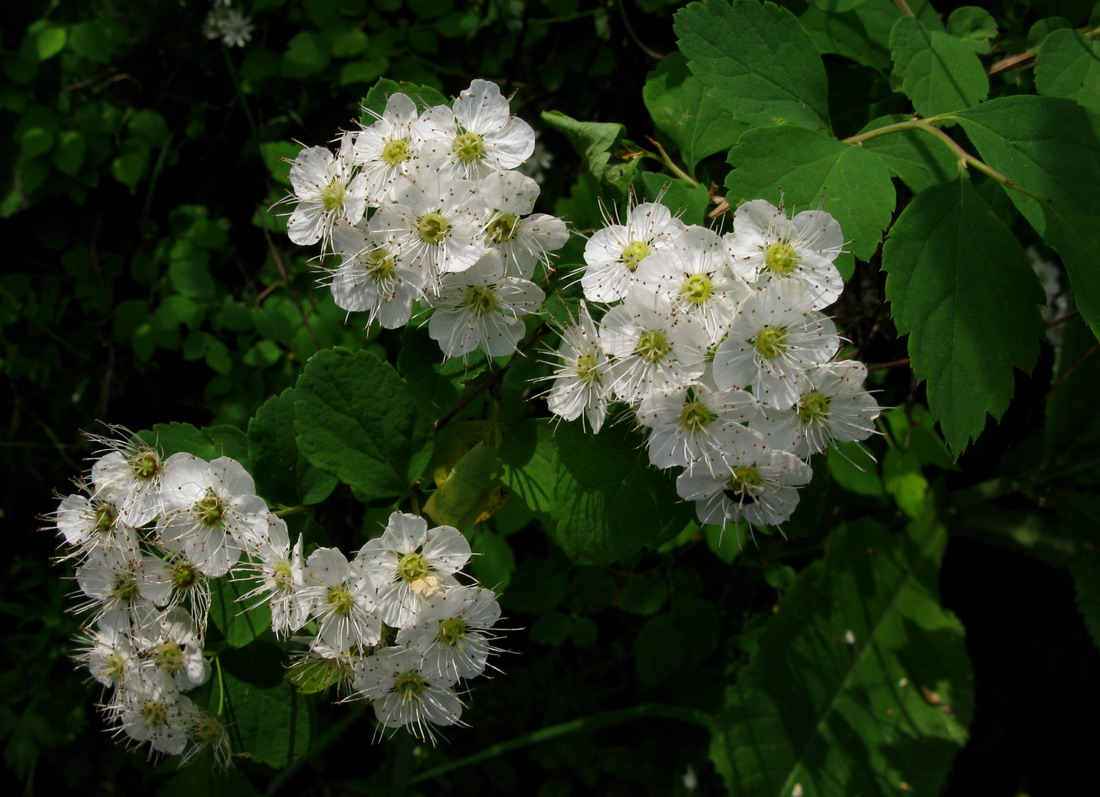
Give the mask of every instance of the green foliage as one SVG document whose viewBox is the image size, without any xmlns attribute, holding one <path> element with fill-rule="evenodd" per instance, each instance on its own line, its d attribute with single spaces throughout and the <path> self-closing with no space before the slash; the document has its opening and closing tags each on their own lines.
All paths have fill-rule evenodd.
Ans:
<svg viewBox="0 0 1100 797">
<path fill-rule="evenodd" d="M 915 375 L 929 382 L 929 408 L 940 422 L 949 446 L 958 455 L 981 433 L 987 413 L 1000 418 L 1014 392 L 1013 367 L 1026 371 L 1033 367 L 1042 330 L 1038 307 L 1043 302 L 1037 281 L 1014 237 L 965 179 L 921 192 L 896 222 L 883 252 L 884 268 L 888 271 L 887 297 L 895 307 L 894 316 L 899 332 L 910 335 L 909 348 Z M 956 287 L 965 281 L 980 287 L 975 291 L 959 291 Z M 997 298 L 991 302 L 981 289 L 986 288 Z"/>
<path fill-rule="evenodd" d="M 434 443 L 431 422 L 420 409 L 405 383 L 393 368 L 370 353 L 335 349 L 320 352 L 310 360 L 297 384 L 294 414 L 300 452 L 310 463 L 373 498 L 407 497 L 413 484 L 427 466 Z"/>
<path fill-rule="evenodd" d="M 936 584 L 938 568 L 946 541 L 945 528 L 926 520 L 897 535 L 866 521 L 842 527 L 829 537 L 825 559 L 806 569 L 763 633 L 751 661 L 739 674 L 736 686 L 727 689 L 724 708 L 716 721 L 711 757 L 732 792 L 785 794 L 799 787 L 803 794 L 878 793 L 900 788 L 935 792 L 965 739 L 973 698 L 961 623 L 938 604 Z"/>
<path fill-rule="evenodd" d="M 814 129 L 828 129 L 827 86 L 824 68 L 808 36 L 790 12 L 769 3 L 762 6 L 751 0 L 734 0 L 732 5 L 720 2 L 706 4 L 692 3 L 678 13 L 674 25 L 682 51 L 692 72 L 711 92 L 707 96 L 715 101 L 737 122 L 755 127 L 771 125 L 792 124 Z"/>
<path fill-rule="evenodd" d="M 571 425 L 561 426 L 555 431 L 545 423 L 527 422 L 505 432 L 499 455 L 504 464 L 503 483 L 523 501 L 530 510 L 546 522 L 548 535 L 578 564 L 607 564 L 634 554 L 644 547 L 654 548 L 680 530 L 687 520 L 688 506 L 666 500 L 671 487 L 666 476 L 646 466 L 646 458 L 623 433 L 613 429 L 592 436 Z"/>
<path fill-rule="evenodd" d="M 945 32 L 928 29 L 915 17 L 903 17 L 895 23 L 890 36 L 890 44 L 894 66 L 894 75 L 901 80 L 902 88 L 919 114 L 930 116 L 970 107 L 985 99 L 989 91 L 989 81 L 973 47 L 967 41 Z"/>
</svg>

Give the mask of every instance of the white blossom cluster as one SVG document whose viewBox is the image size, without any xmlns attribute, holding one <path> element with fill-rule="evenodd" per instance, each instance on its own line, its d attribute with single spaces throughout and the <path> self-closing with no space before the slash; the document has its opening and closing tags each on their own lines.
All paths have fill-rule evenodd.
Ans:
<svg viewBox="0 0 1100 797">
<path fill-rule="evenodd" d="M 844 245 L 840 225 L 824 210 L 803 211 L 792 218 L 762 199 L 738 207 L 730 234 L 721 235 L 697 225 L 686 225 L 659 202 L 633 206 L 624 224 L 610 223 L 589 238 L 580 280 L 586 301 L 610 306 L 597 322 L 583 301 L 576 321 L 564 328 L 548 399 L 550 411 L 566 420 L 580 419 L 598 433 L 613 402 L 629 404 L 639 424 L 648 431 L 649 461 L 658 468 L 681 467 L 676 487 L 681 498 L 695 502 L 700 522 L 721 525 L 743 519 L 753 525 L 780 524 L 789 518 L 798 502 L 798 490 L 813 477 L 808 459 L 834 442 L 863 440 L 873 433 L 880 407 L 862 386 L 867 372 L 862 362 L 834 360 L 841 342 L 832 319 L 821 311 L 838 299 L 844 283 L 834 261 Z"/>
<path fill-rule="evenodd" d="M 419 111 L 413 99 L 399 92 L 391 95 L 383 113 L 368 127 L 341 135 L 336 152 L 326 147 L 305 147 L 291 164 L 290 178 L 294 194 L 285 200 L 295 204 L 288 221 L 289 239 L 300 246 L 321 243 L 324 251 L 340 260 L 326 277 L 337 305 L 350 312 L 367 312 L 367 321 L 392 329 L 408 324 L 416 302 L 433 310 L 427 329 L 447 357 L 464 357 L 479 349 L 492 357 L 514 351 L 524 332 L 523 317 L 536 313 L 546 296 L 534 280 L 537 268 L 568 240 L 568 230 L 559 218 L 532 212 L 540 190 L 536 181 L 516 171 L 533 153 L 536 135 L 526 122 L 510 114 L 508 102 L 494 83 L 476 79 L 452 103 Z"/>
<path fill-rule="evenodd" d="M 204 21 L 203 32 L 207 39 L 221 39 L 224 45 L 228 47 L 243 47 L 250 41 L 254 28 L 251 17 L 232 6 L 232 0 L 214 0 L 211 8 Z"/>
<path fill-rule="evenodd" d="M 251 580 L 256 586 L 242 598 L 242 612 L 267 603 L 274 633 L 307 645 L 297 666 L 319 667 L 352 691 L 348 699 L 370 699 L 380 722 L 390 728 L 406 726 L 419 738 L 432 737 L 431 725 L 459 724 L 462 704 L 453 689 L 459 681 L 481 675 L 494 648 L 491 628 L 501 616 L 493 591 L 459 583 L 456 576 L 472 555 L 470 546 L 459 530 L 446 526 L 430 529 L 421 517 L 394 512 L 381 536 L 366 543 L 349 562 L 337 548 L 319 548 L 305 558 L 301 536 L 292 545 L 286 525 L 256 493 L 254 481 L 240 463 L 226 456 L 208 462 L 185 452 L 166 457 L 136 437 L 128 440 L 96 438 L 108 446 L 72 494 L 63 497 L 50 518 L 61 539 L 65 559 L 74 560 L 82 611 L 89 617 L 75 657 L 110 694 L 101 707 L 110 725 L 135 744 L 149 743 L 149 754 L 184 754 L 185 760 L 208 746 L 224 766 L 230 759 L 229 739 L 221 722 L 185 695 L 208 680 L 211 669 L 204 643 L 211 600 L 211 579 Z"/>
</svg>

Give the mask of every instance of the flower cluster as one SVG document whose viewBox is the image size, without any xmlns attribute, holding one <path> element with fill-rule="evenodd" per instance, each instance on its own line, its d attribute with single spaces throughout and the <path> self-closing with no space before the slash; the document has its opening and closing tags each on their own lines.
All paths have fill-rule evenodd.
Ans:
<svg viewBox="0 0 1100 797">
<path fill-rule="evenodd" d="M 214 0 L 213 5 L 204 22 L 203 31 L 207 39 L 221 39 L 224 45 L 228 47 L 243 47 L 250 41 L 254 27 L 251 17 L 234 8 L 231 0 Z"/>
<path fill-rule="evenodd" d="M 447 357 L 463 357 L 479 349 L 491 356 L 511 353 L 523 335 L 522 317 L 536 313 L 546 296 L 534 281 L 536 271 L 569 237 L 561 219 L 532 212 L 540 190 L 535 181 L 516 170 L 533 154 L 535 134 L 527 123 L 510 115 L 508 102 L 492 82 L 476 80 L 452 102 L 419 111 L 413 99 L 402 93 L 393 94 L 374 123 L 355 132 L 343 132 L 336 152 L 324 147 L 306 147 L 291 164 L 292 204 L 287 231 L 292 242 L 302 245 L 320 244 L 340 262 L 326 276 L 337 305 L 350 312 L 366 312 L 368 324 L 378 321 L 386 329 L 408 324 L 417 302 L 433 310 L 428 331 Z"/>
<path fill-rule="evenodd" d="M 208 681 L 212 652 L 204 650 L 213 579 L 247 580 L 255 586 L 241 598 L 243 611 L 268 604 L 275 634 L 307 645 L 295 667 L 322 671 L 352 691 L 348 699 L 372 700 L 379 721 L 388 728 L 407 726 L 419 738 L 432 737 L 431 725 L 458 724 L 462 705 L 454 690 L 458 681 L 481 675 L 494 648 L 491 629 L 501 614 L 493 591 L 460 583 L 456 577 L 472 553 L 460 531 L 447 526 L 432 529 L 418 516 L 394 513 L 381 537 L 368 541 L 349 562 L 338 549 L 319 548 L 305 558 L 301 536 L 292 545 L 285 521 L 269 511 L 245 468 L 227 456 L 208 462 L 185 452 L 167 456 L 135 437 L 126 441 L 98 437 L 108 448 L 49 517 L 65 548 L 64 559 L 74 560 L 82 611 L 89 617 L 75 657 L 110 694 L 102 709 L 115 730 L 137 744 L 149 743 L 149 754 L 183 754 L 186 758 L 209 746 L 223 765 L 229 763 L 229 737 L 219 719 L 194 703 L 185 693 Z"/>
<path fill-rule="evenodd" d="M 589 238 L 580 280 L 587 302 L 611 305 L 596 323 L 583 301 L 576 321 L 564 329 L 548 397 L 549 409 L 564 420 L 581 419 L 598 432 L 613 401 L 630 405 L 639 424 L 648 431 L 649 461 L 658 468 L 681 467 L 676 489 L 683 499 L 695 501 L 701 523 L 723 524 L 743 519 L 754 525 L 780 524 L 790 517 L 798 501 L 797 489 L 813 477 L 807 460 L 836 441 L 859 441 L 871 435 L 880 407 L 862 386 L 867 368 L 857 361 L 833 361 L 841 346 L 833 321 L 821 311 L 839 297 L 844 283 L 834 263 L 844 244 L 839 224 L 824 210 L 805 211 L 792 217 L 762 199 L 743 204 L 734 215 L 734 230 L 723 236 L 701 226 L 686 225 L 659 202 L 633 206 L 624 224 L 610 223 Z"/>
</svg>

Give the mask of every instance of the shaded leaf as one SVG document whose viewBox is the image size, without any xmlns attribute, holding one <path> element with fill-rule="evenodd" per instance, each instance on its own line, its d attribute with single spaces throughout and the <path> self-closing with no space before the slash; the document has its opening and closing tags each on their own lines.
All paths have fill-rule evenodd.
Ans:
<svg viewBox="0 0 1100 797">
<path fill-rule="evenodd" d="M 732 793 L 785 795 L 888 794 L 903 788 L 916 794 L 937 794 L 956 752 L 962 747 L 973 700 L 962 625 L 938 604 L 936 584 L 947 532 L 940 526 L 929 522 L 913 526 L 906 534 L 893 534 L 871 523 L 852 524 L 833 531 L 826 543 L 826 559 L 807 568 L 758 638 L 753 658 L 726 693 L 725 707 L 717 719 L 710 755 Z"/>
<path fill-rule="evenodd" d="M 1016 238 L 965 179 L 931 188 L 918 195 L 897 220 L 883 249 L 883 267 L 887 270 L 886 297 L 891 303 L 898 332 L 909 335 L 908 347 L 915 376 L 928 382 L 928 406 L 939 422 L 949 447 L 957 457 L 984 427 L 986 412 L 998 419 L 1007 407 L 1014 390 L 1013 366 L 1027 372 L 1034 365 L 1043 328 L 1039 307 L 1044 301 L 1042 290 Z"/>
<path fill-rule="evenodd" d="M 1035 69 L 1036 90 L 1043 95 L 1071 99 L 1095 111 L 1100 111 L 1100 43 L 1089 39 L 1075 30 L 1064 29 L 1053 32 L 1043 42 L 1038 54 Z"/>
<path fill-rule="evenodd" d="M 354 353 L 338 348 L 319 352 L 309 360 L 298 382 L 295 415 L 299 449 L 311 463 L 375 499 L 407 496 L 413 482 L 422 474 L 428 463 L 434 441 L 432 424 L 416 402 L 408 387 L 392 367 L 367 351 Z"/>
<path fill-rule="evenodd" d="M 294 506 L 318 503 L 326 498 L 339 482 L 335 477 L 312 465 L 299 451 L 296 439 L 294 421 L 294 408 L 298 393 L 292 388 L 288 388 L 281 393 L 271 398 L 258 409 L 248 426 L 248 444 L 253 476 L 259 493 L 271 503 Z"/>
<path fill-rule="evenodd" d="M 527 421 L 506 432 L 498 453 L 504 464 L 503 483 L 546 523 L 548 532 L 575 564 L 605 565 L 648 547 L 652 549 L 681 530 L 691 516 L 691 506 L 678 500 L 670 477 L 647 466 L 647 454 L 618 427 L 606 429 L 598 436 L 585 433 L 578 424 L 562 424 L 555 428 L 543 422 Z"/>
<path fill-rule="evenodd" d="M 726 150 L 736 142 L 741 133 L 748 129 L 748 125 L 732 120 L 718 98 L 716 90 L 707 88 L 699 79 L 692 75 L 682 54 L 674 51 L 660 62 L 648 77 L 643 90 L 643 99 L 657 128 L 676 144 L 690 172 L 698 162 L 709 155 Z"/>
</svg>

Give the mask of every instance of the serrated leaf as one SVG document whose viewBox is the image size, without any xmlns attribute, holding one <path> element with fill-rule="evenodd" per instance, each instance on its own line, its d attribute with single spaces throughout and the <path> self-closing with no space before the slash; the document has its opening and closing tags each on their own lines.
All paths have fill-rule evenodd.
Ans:
<svg viewBox="0 0 1100 797">
<path fill-rule="evenodd" d="M 965 43 L 949 34 L 931 29 L 915 18 L 906 16 L 898 19 L 891 32 L 890 41 L 895 76 L 901 79 L 902 88 L 920 115 L 931 116 L 970 107 L 985 99 L 989 90 L 989 82 L 984 69 L 974 50 Z"/>
<path fill-rule="evenodd" d="M 731 793 L 785 795 L 898 794 L 900 785 L 915 794 L 936 794 L 957 751 L 963 746 L 973 698 L 962 624 L 938 603 L 936 585 L 947 534 L 942 527 L 928 522 L 899 535 L 867 522 L 836 529 L 827 539 L 825 560 L 809 567 L 760 635 L 753 658 L 727 690 L 725 708 L 717 718 L 710 754 Z"/>
<path fill-rule="evenodd" d="M 756 198 L 764 198 L 778 205 L 781 199 L 789 209 L 806 210 L 820 206 L 836 218 L 857 257 L 869 259 L 876 249 L 897 202 L 888 168 L 877 156 L 854 144 L 843 143 L 825 134 L 797 127 L 756 128 L 745 134 L 730 152 L 728 161 L 736 167 L 726 178 L 727 200 L 732 207 Z"/>
<path fill-rule="evenodd" d="M 688 59 L 689 68 L 738 123 L 754 126 L 792 124 L 814 129 L 827 129 L 829 117 L 827 83 L 824 67 L 810 38 L 789 11 L 769 3 L 761 5 L 754 0 L 734 0 L 733 5 L 717 2 L 706 4 L 692 3 L 676 13 L 674 24 L 680 50 Z"/>
<path fill-rule="evenodd" d="M 690 172 L 705 157 L 728 149 L 749 126 L 732 120 L 712 89 L 708 89 L 699 79 L 692 75 L 682 54 L 675 51 L 663 59 L 649 75 L 643 89 L 643 99 L 657 128 L 675 143 Z"/>
<path fill-rule="evenodd" d="M 887 271 L 886 296 L 891 303 L 898 332 L 909 335 L 908 346 L 915 375 L 928 383 L 928 407 L 942 428 L 947 445 L 957 457 L 983 429 L 987 413 L 998 419 L 1007 407 L 1014 390 L 1014 367 L 1028 372 L 1035 363 L 1044 326 L 1038 308 L 1045 301 L 1042 290 L 1018 241 L 966 180 L 928 189 L 917 196 L 897 220 L 883 249 L 883 267 Z"/>
<path fill-rule="evenodd" d="M 670 477 L 648 466 L 645 452 L 618 427 L 606 429 L 598 436 L 585 433 L 578 424 L 561 424 L 555 428 L 543 422 L 528 421 L 506 432 L 498 454 L 504 464 L 503 483 L 546 523 L 548 532 L 575 564 L 605 565 L 631 555 L 645 547 L 654 548 L 680 531 L 692 514 L 690 505 L 678 500 Z"/>
<path fill-rule="evenodd" d="M 1062 256 L 1078 308 L 1095 334 L 1100 338 L 1100 269 L 1095 268 L 1100 232 L 1095 220 L 1100 216 L 1100 149 L 1097 143 L 1100 115 L 1068 99 L 1025 95 L 995 99 L 954 115 L 959 120 L 984 161 L 1026 192 L 1005 190 L 1014 204 L 1046 242 Z"/>
<path fill-rule="evenodd" d="M 1100 111 L 1100 43 L 1089 39 L 1077 31 L 1065 29 L 1050 34 L 1043 42 L 1037 57 L 1035 69 L 1035 82 L 1038 93 L 1043 95 L 1071 99 L 1095 111 Z"/>
<path fill-rule="evenodd" d="M 296 440 L 294 407 L 297 396 L 295 388 L 289 388 L 271 398 L 260 407 L 249 423 L 247 432 L 249 453 L 258 493 L 271 503 L 289 506 L 307 505 L 320 502 L 330 494 L 338 482 L 335 477 L 313 466 L 299 451 Z"/>
<path fill-rule="evenodd" d="M 319 352 L 310 359 L 297 383 L 298 399 L 295 404 L 295 424 L 300 452 L 314 465 L 373 498 L 402 497 L 408 495 L 412 484 L 424 471 L 430 458 L 434 440 L 432 423 L 420 408 L 405 382 L 392 367 L 368 351 L 352 352 L 337 348 Z"/>
</svg>

